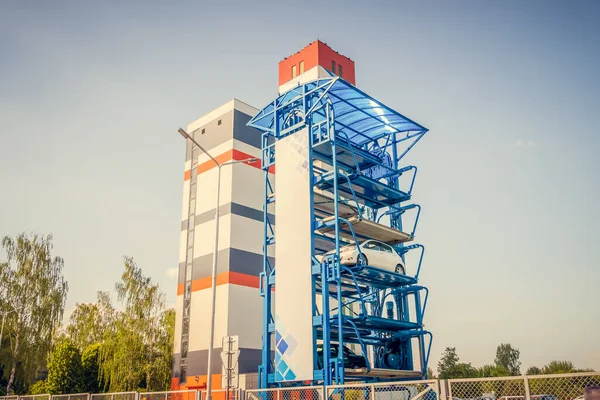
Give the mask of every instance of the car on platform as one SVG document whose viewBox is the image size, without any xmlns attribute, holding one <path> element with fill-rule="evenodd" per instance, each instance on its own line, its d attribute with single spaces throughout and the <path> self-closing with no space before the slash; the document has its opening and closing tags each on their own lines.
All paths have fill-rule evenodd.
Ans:
<svg viewBox="0 0 600 400">
<path fill-rule="evenodd" d="M 388 244 L 374 240 L 367 240 L 359 244 L 360 252 L 355 244 L 351 244 L 340 248 L 340 257 L 342 265 L 366 265 L 405 275 L 406 271 L 404 262 L 402 258 L 394 248 Z M 335 254 L 335 249 L 326 253 L 325 255 Z"/>
<path fill-rule="evenodd" d="M 344 368 L 357 369 L 366 367 L 366 361 L 364 357 L 355 353 L 347 347 L 343 345 L 343 356 Z M 317 355 L 319 368 L 323 368 L 323 345 L 318 343 L 317 348 Z M 330 357 L 333 358 L 337 357 L 338 351 L 338 343 L 330 343 Z"/>
</svg>

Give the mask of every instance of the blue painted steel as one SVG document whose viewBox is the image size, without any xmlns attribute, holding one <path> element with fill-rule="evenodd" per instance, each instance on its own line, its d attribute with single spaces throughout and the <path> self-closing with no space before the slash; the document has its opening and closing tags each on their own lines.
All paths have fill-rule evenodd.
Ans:
<svg viewBox="0 0 600 400">
<path fill-rule="evenodd" d="M 267 256 L 269 247 L 275 243 L 276 235 L 269 217 L 269 207 L 276 203 L 276 195 L 270 182 L 269 168 L 276 164 L 275 141 L 305 128 L 309 135 L 309 172 L 311 179 L 311 189 L 330 193 L 333 210 L 316 209 L 319 205 L 311 195 L 311 222 L 314 230 L 311 237 L 312 279 L 313 291 L 311 299 L 313 311 L 314 365 L 313 384 L 343 384 L 347 380 L 374 381 L 368 372 L 377 367 L 413 369 L 413 350 L 420 354 L 420 371 L 425 378 L 431 345 L 431 333 L 422 328 L 429 290 L 417 284 L 425 248 L 419 244 L 399 244 L 394 246 L 402 258 L 410 250 L 420 250 L 419 260 L 414 275 L 402 275 L 364 264 L 346 266 L 340 263 L 340 247 L 355 244 L 362 260 L 359 241 L 368 237 L 357 237 L 347 215 L 341 215 L 340 208 L 355 210 L 359 219 L 367 219 L 403 231 L 403 218 L 408 210 L 417 210 L 409 239 L 415 235 L 421 210 L 419 204 L 402 204 L 411 199 L 417 171 L 415 166 L 400 167 L 400 161 L 428 130 L 424 127 L 379 102 L 338 77 L 331 77 L 302 84 L 280 95 L 260 111 L 248 124 L 262 131 L 262 166 L 265 175 L 264 206 L 263 271 L 260 276 L 260 293 L 263 298 L 263 335 L 262 364 L 259 370 L 259 381 L 261 388 L 281 384 L 275 381 L 271 345 L 274 333 L 273 298 L 276 294 L 276 265 L 271 265 Z M 357 344 L 366 360 L 367 369 L 364 374 L 351 373 L 344 368 L 343 351 L 333 356 L 327 351 L 335 342 L 340 350 L 347 344 Z M 383 358 L 369 359 L 369 345 L 375 354 L 393 354 Z M 323 347 L 322 364 L 318 363 L 317 346 L 319 342 Z M 322 227 L 329 227 L 328 237 L 315 231 Z M 330 248 L 335 250 L 332 254 L 317 258 Z M 401 189 L 401 180 L 408 175 L 405 189 Z M 410 342 L 418 339 L 419 346 L 414 349 Z"/>
</svg>

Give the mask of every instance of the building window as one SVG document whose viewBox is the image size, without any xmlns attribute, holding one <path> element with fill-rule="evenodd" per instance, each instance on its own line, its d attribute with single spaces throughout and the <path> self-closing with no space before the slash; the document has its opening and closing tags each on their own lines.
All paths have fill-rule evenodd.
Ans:
<svg viewBox="0 0 600 400">
<path fill-rule="evenodd" d="M 304 73 L 304 61 L 300 61 L 299 68 L 299 73 L 302 74 Z"/>
<path fill-rule="evenodd" d="M 332 64 L 331 70 L 335 75 L 336 71 L 336 65 L 335 61 L 332 61 L 332 62 L 331 66 Z"/>
<path fill-rule="evenodd" d="M 205 134 L 205 128 L 203 128 L 201 132 L 201 134 Z"/>
<path fill-rule="evenodd" d="M 297 67 L 298 66 L 294 65 L 292 67 L 292 78 L 295 78 L 297 75 Z"/>
<path fill-rule="evenodd" d="M 338 64 L 338 75 L 341 77 L 343 77 L 343 72 L 342 65 L 340 64 Z"/>
<path fill-rule="evenodd" d="M 220 118 L 218 121 L 218 122 L 219 127 L 222 123 L 222 121 Z"/>
</svg>

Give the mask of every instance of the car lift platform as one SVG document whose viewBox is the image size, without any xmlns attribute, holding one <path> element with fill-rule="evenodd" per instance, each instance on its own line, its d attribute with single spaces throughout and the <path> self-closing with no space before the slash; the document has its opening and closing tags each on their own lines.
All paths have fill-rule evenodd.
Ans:
<svg viewBox="0 0 600 400">
<path fill-rule="evenodd" d="M 395 332 L 403 330 L 417 329 L 421 326 L 416 322 L 397 320 L 373 316 L 363 316 L 361 317 L 345 317 L 345 319 L 352 322 L 359 329 L 375 329 L 379 331 L 386 331 Z"/>
<path fill-rule="evenodd" d="M 411 198 L 410 194 L 391 187 L 382 182 L 370 178 L 364 175 L 355 173 L 348 176 L 351 183 L 350 185 L 345 176 L 337 176 L 338 184 L 338 191 L 348 198 L 353 198 L 354 193 L 359 201 L 372 208 L 379 208 L 392 205 L 409 200 Z M 316 186 L 322 190 L 332 190 L 334 185 L 333 178 L 325 178 L 317 181 Z"/>
<path fill-rule="evenodd" d="M 419 379 L 423 376 L 420 371 L 404 370 L 383 369 L 375 368 L 371 369 L 370 371 L 366 368 L 361 368 L 355 369 L 345 368 L 344 371 L 347 376 L 355 377 L 356 376 L 362 376 L 378 378 L 410 378 Z"/>
<path fill-rule="evenodd" d="M 407 242 L 413 240 L 413 237 L 409 234 L 366 219 L 361 219 L 357 214 L 352 217 L 346 218 L 351 225 L 358 239 L 371 239 L 390 244 L 392 245 Z M 340 237 L 353 242 L 354 239 L 347 223 L 340 223 Z M 332 235 L 335 229 L 334 226 L 328 225 L 318 229 L 317 232 L 322 235 Z M 325 223 L 333 220 L 336 218 L 333 216 L 321 220 Z"/>
<path fill-rule="evenodd" d="M 336 159 L 339 167 L 347 171 L 357 170 L 355 169 L 363 170 L 372 167 L 381 163 L 379 159 L 368 151 L 359 148 L 349 143 L 345 140 L 338 137 L 336 139 Z M 332 149 L 332 140 L 328 140 L 316 145 L 313 149 L 313 153 L 315 158 L 332 166 L 332 158 L 333 154 Z"/>
<path fill-rule="evenodd" d="M 342 270 L 342 274 L 343 276 L 352 274 L 358 283 L 363 283 L 369 286 L 384 289 L 416 284 L 418 280 L 416 277 L 401 274 L 369 266 L 356 265 L 354 266 L 346 266 Z"/>
<path fill-rule="evenodd" d="M 319 211 L 323 215 L 328 215 L 326 216 L 334 215 L 334 204 L 335 200 L 332 194 L 328 192 L 323 192 L 318 190 L 314 190 L 314 208 Z M 341 217 L 348 217 L 359 214 L 357 207 L 350 204 L 347 201 L 339 199 L 338 204 L 338 215 Z"/>
<path fill-rule="evenodd" d="M 314 240 L 315 250 L 320 251 L 324 253 L 333 250 L 335 247 L 335 242 L 334 238 L 317 234 L 314 236 Z M 351 243 L 349 241 L 345 240 L 340 235 L 340 246 L 344 246 Z"/>
</svg>

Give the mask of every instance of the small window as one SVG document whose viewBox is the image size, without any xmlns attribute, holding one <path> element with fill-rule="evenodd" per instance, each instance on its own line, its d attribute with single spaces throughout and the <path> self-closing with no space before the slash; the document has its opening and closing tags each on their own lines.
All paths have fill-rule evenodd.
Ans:
<svg viewBox="0 0 600 400">
<path fill-rule="evenodd" d="M 201 134 L 205 134 L 205 128 L 203 128 L 201 132 Z"/>
<path fill-rule="evenodd" d="M 299 73 L 302 74 L 304 73 L 304 61 L 300 61 L 299 68 Z"/>
<path fill-rule="evenodd" d="M 393 249 L 389 246 L 384 244 L 381 244 L 380 247 L 381 247 L 383 251 L 390 253 L 393 253 Z"/>
<path fill-rule="evenodd" d="M 292 78 L 295 78 L 297 75 L 297 69 L 296 65 L 293 65 L 292 68 Z"/>
<path fill-rule="evenodd" d="M 343 77 L 343 74 L 342 65 L 338 65 L 338 75 L 341 77 Z"/>
<path fill-rule="evenodd" d="M 222 124 L 222 120 L 218 120 L 218 125 L 220 126 Z"/>
<path fill-rule="evenodd" d="M 335 75 L 336 69 L 336 65 L 335 61 L 332 61 L 332 65 L 331 70 Z"/>
</svg>

